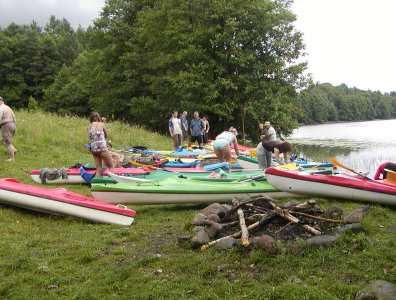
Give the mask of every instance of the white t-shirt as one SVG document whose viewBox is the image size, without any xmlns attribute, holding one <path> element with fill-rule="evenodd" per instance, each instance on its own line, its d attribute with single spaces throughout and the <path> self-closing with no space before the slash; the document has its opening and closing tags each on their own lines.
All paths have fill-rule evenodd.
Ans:
<svg viewBox="0 0 396 300">
<path fill-rule="evenodd" d="M 180 119 L 178 118 L 171 118 L 173 134 L 182 134 L 181 123 Z"/>
<path fill-rule="evenodd" d="M 277 140 L 276 133 L 275 129 L 271 126 L 271 127 L 267 129 L 267 134 L 265 135 L 269 136 L 268 139 L 269 140 Z"/>
</svg>

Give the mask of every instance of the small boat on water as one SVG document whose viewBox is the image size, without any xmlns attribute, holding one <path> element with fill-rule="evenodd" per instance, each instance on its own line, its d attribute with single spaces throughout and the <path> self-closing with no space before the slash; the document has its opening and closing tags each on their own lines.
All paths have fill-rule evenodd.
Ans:
<svg viewBox="0 0 396 300">
<path fill-rule="evenodd" d="M 160 181 L 146 182 L 135 182 L 111 184 L 93 184 L 91 188 L 92 195 L 97 199 L 110 203 L 139 204 L 172 204 L 195 203 L 229 202 L 232 198 L 237 197 L 243 198 L 261 194 L 279 199 L 294 196 L 289 193 L 285 193 L 278 190 L 273 187 L 265 181 L 233 182 L 213 182 L 193 180 L 182 178 L 167 178 Z"/>
<path fill-rule="evenodd" d="M 30 173 L 32 180 L 37 183 L 58 184 L 78 184 L 87 183 L 81 175 L 79 168 L 68 168 L 64 172 L 60 170 L 56 169 L 48 169 L 32 170 Z M 115 174 L 126 174 L 139 175 L 149 173 L 154 170 L 149 168 L 136 167 L 131 168 L 115 168 L 113 172 Z M 58 173 L 57 176 L 47 176 L 47 171 L 50 172 L 52 170 Z M 89 170 L 84 170 L 88 173 L 93 175 L 96 171 L 91 169 Z M 102 174 L 107 176 L 108 169 L 104 169 Z"/>
<path fill-rule="evenodd" d="M 352 200 L 396 206 L 396 180 L 391 180 L 392 171 L 383 167 L 381 171 L 377 173 L 374 179 L 367 178 L 362 174 L 358 174 L 352 175 L 340 173 L 331 175 L 316 174 L 312 174 L 305 172 L 283 170 L 275 168 L 268 168 L 266 171 L 266 176 L 269 183 L 278 189 L 283 191 L 307 196 L 311 196 L 342 199 L 347 200 Z M 378 178 L 385 173 L 389 173 L 389 175 L 383 179 Z"/>
<path fill-rule="evenodd" d="M 11 178 L 0 179 L 0 203 L 20 207 L 31 210 L 58 215 L 70 216 L 84 219 L 95 222 L 123 225 L 126 226 L 131 225 L 135 218 L 136 212 L 122 205 L 114 205 L 102 202 L 96 199 L 72 192 L 68 191 L 63 188 L 58 188 L 50 189 L 21 183 L 15 179 Z"/>
</svg>

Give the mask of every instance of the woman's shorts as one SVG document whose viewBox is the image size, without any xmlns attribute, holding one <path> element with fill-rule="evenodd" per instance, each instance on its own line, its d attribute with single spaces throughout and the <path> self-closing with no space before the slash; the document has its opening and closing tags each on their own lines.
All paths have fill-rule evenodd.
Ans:
<svg viewBox="0 0 396 300">
<path fill-rule="evenodd" d="M 6 123 L 1 126 L 2 136 L 3 142 L 7 144 L 11 144 L 12 142 L 13 136 L 15 135 L 16 129 L 16 124 L 13 122 L 8 122 L 10 123 Z"/>
<path fill-rule="evenodd" d="M 229 142 L 227 140 L 223 139 L 218 139 L 220 140 L 215 140 L 213 144 L 214 149 L 221 149 L 223 148 L 227 145 L 229 145 Z"/>
</svg>

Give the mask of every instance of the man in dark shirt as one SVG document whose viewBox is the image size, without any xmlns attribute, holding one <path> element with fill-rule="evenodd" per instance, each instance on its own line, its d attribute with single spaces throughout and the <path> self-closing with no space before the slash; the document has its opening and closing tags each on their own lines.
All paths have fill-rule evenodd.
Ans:
<svg viewBox="0 0 396 300">
<path fill-rule="evenodd" d="M 272 154 L 274 154 L 276 162 L 280 164 L 290 163 L 290 153 L 292 149 L 292 145 L 287 142 L 280 142 L 272 140 L 262 141 L 262 153 L 257 151 L 257 158 L 260 169 L 265 169 L 272 166 Z M 284 162 L 281 161 L 280 156 L 282 152 L 284 157 Z"/>
<path fill-rule="evenodd" d="M 203 122 L 202 119 L 199 118 L 199 114 L 196 110 L 194 113 L 194 118 L 192 119 L 190 123 L 190 127 L 191 137 L 190 142 L 193 143 L 196 141 L 197 141 L 199 146 L 200 148 L 203 141 L 203 135 L 204 129 L 205 127 Z"/>
</svg>

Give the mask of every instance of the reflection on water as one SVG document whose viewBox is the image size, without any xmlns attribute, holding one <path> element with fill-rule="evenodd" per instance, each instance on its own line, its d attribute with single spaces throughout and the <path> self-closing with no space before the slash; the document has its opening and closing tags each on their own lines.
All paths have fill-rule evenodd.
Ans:
<svg viewBox="0 0 396 300">
<path fill-rule="evenodd" d="M 292 135 L 287 140 L 294 144 L 294 151 L 298 156 L 310 159 L 316 161 L 327 161 L 330 156 L 334 157 L 342 163 L 358 171 L 370 171 L 371 177 L 375 172 L 376 168 L 383 162 L 388 161 L 396 162 L 396 120 L 380 120 L 374 121 L 328 124 L 307 126 L 303 126 L 294 131 Z"/>
</svg>

